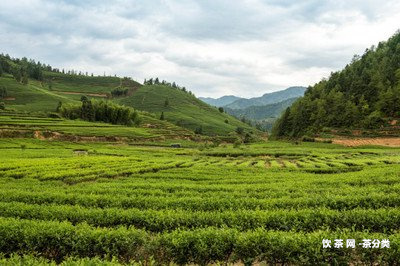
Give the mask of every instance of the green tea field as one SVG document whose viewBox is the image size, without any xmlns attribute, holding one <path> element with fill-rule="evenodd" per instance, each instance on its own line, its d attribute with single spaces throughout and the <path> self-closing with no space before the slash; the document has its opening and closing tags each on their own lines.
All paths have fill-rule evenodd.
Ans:
<svg viewBox="0 0 400 266">
<path fill-rule="evenodd" d="M 150 146 L 125 143 L 92 143 L 42 140 L 22 138 L 3 138 L 0 142 L 0 246 L 1 253 L 0 264 L 9 265 L 49 264 L 78 265 L 104 265 L 135 264 L 139 265 L 194 264 L 299 264 L 313 265 L 344 264 L 395 265 L 400 263 L 400 195 L 400 148 L 374 147 L 346 148 L 335 144 L 311 143 L 268 142 L 234 147 L 230 144 L 222 144 L 213 148 L 205 146 L 174 148 L 154 145 Z M 338 248 L 334 246 L 334 239 L 355 239 L 357 246 Z M 390 241 L 390 246 L 362 247 L 364 239 Z M 323 248 L 323 239 L 332 241 L 331 247 Z"/>
</svg>

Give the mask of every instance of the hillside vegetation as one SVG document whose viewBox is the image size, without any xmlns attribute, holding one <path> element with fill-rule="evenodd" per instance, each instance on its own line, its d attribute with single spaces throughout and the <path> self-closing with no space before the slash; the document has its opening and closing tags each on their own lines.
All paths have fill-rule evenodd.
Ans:
<svg viewBox="0 0 400 266">
<path fill-rule="evenodd" d="M 326 127 L 353 129 L 358 128 L 382 128 L 400 117 L 400 31 L 387 41 L 379 43 L 377 47 L 372 47 L 366 50 L 362 56 L 355 56 L 350 64 L 340 71 L 331 74 L 330 79 L 323 80 L 313 86 L 308 88 L 304 97 L 299 99 L 288 109 L 284 113 L 274 126 L 273 135 L 280 137 L 297 137 L 307 134 L 313 134 L 321 131 Z"/>
<path fill-rule="evenodd" d="M 234 133 L 239 126 L 247 131 L 255 131 L 255 129 L 231 116 L 225 113 L 220 111 L 216 108 L 204 103 L 191 94 L 167 85 L 146 85 L 141 87 L 131 96 L 118 100 L 119 103 L 136 108 L 136 109 L 158 114 L 161 119 L 162 113 L 164 119 L 182 127 L 187 128 L 202 134 L 211 135 L 225 135 Z"/>
<path fill-rule="evenodd" d="M 102 99 L 131 107 L 137 110 L 146 111 L 148 115 L 160 121 L 164 120 L 184 129 L 188 129 L 198 134 L 213 136 L 219 135 L 230 136 L 232 140 L 241 135 L 256 133 L 256 129 L 219 110 L 200 101 L 189 91 L 176 85 L 163 81 L 159 83 L 158 78 L 146 81 L 144 86 L 128 77 L 96 76 L 92 74 L 79 72 L 72 70 L 62 70 L 25 58 L 20 59 L 12 58 L 7 55 L 0 55 L 0 108 L 20 112 L 39 112 L 46 113 L 58 111 L 63 111 L 62 116 L 73 119 L 79 118 L 90 121 L 116 121 L 121 119 L 115 117 L 102 119 L 93 116 L 91 99 Z M 84 95 L 88 100 L 87 109 L 84 113 L 78 110 L 81 106 L 81 99 Z M 130 118 L 125 124 L 138 124 L 137 120 L 133 123 L 129 122 Z M 58 108 L 62 106 L 69 106 L 68 113 L 65 108 Z M 147 126 L 158 127 L 158 123 Z M 91 117 L 83 117 L 85 112 Z M 73 105 L 76 110 L 72 110 Z"/>
</svg>

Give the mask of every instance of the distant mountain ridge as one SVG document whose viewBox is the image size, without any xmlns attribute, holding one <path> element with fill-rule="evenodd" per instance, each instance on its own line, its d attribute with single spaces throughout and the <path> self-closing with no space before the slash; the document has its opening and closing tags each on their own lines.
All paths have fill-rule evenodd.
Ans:
<svg viewBox="0 0 400 266">
<path fill-rule="evenodd" d="M 229 96 L 223 96 L 219 98 L 202 97 L 199 97 L 199 99 L 208 104 L 213 106 L 220 107 L 230 104 L 236 101 L 236 100 L 243 99 L 243 98 L 231 95 L 227 95 Z"/>
<path fill-rule="evenodd" d="M 261 106 L 252 106 L 242 109 L 233 109 L 225 107 L 226 112 L 236 117 L 245 117 L 249 119 L 256 120 L 261 120 L 267 118 L 275 118 L 279 117 L 284 110 L 292 105 L 292 103 L 296 101 L 299 97 L 293 97 L 280 102 Z"/>
<path fill-rule="evenodd" d="M 294 98 L 303 96 L 306 89 L 306 87 L 298 86 L 293 86 L 295 87 L 290 87 L 284 90 L 279 91 L 265 94 L 260 97 L 256 97 L 248 99 L 239 99 L 229 104 L 224 106 L 231 109 L 242 109 L 253 106 L 261 106 L 281 102 L 291 98 Z"/>
<path fill-rule="evenodd" d="M 231 96 L 224 96 L 216 99 L 200 97 L 199 99 L 211 105 L 225 108 L 226 113 L 230 114 L 243 121 L 247 121 L 260 129 L 270 131 L 274 122 L 286 108 L 290 107 L 298 98 L 303 96 L 306 90 L 306 87 L 298 86 L 294 86 L 283 90 L 265 94 L 259 97 L 255 97 L 248 99 L 230 95 Z"/>
</svg>

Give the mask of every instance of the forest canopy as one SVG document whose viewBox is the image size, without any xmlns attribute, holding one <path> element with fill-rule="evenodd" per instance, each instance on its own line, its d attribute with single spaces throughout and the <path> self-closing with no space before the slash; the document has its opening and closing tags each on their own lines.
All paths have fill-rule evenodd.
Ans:
<svg viewBox="0 0 400 266">
<path fill-rule="evenodd" d="M 377 47 L 374 46 L 366 50 L 362 56 L 354 56 L 353 61 L 342 70 L 332 73 L 328 79 L 324 79 L 306 90 L 304 97 L 299 99 L 283 113 L 274 126 L 272 134 L 276 137 L 296 138 L 305 135 L 314 134 L 320 131 L 325 127 L 340 128 L 378 128 L 391 119 L 400 117 L 400 32 L 398 32 L 386 42 L 380 42 Z"/>
</svg>

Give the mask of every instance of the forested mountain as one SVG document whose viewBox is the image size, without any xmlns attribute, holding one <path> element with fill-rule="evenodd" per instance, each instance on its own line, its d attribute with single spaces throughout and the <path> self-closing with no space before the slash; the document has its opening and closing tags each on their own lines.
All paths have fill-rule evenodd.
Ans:
<svg viewBox="0 0 400 266">
<path fill-rule="evenodd" d="M 229 104 L 237 100 L 242 99 L 242 98 L 236 96 L 230 95 L 226 96 L 223 96 L 219 98 L 216 99 L 208 97 L 199 97 L 199 99 L 208 104 L 213 105 L 211 106 L 221 107 Z"/>
<path fill-rule="evenodd" d="M 298 97 L 296 98 L 292 98 L 276 103 L 260 106 L 252 106 L 242 109 L 232 109 L 225 107 L 226 112 L 237 117 L 245 117 L 248 119 L 255 120 L 259 120 L 267 118 L 275 118 L 279 117 L 284 110 L 288 107 L 292 105 L 292 104 Z"/>
<path fill-rule="evenodd" d="M 305 95 L 288 108 L 274 126 L 273 135 L 280 137 L 297 137 L 318 132 L 325 127 L 344 128 L 378 128 L 400 116 L 400 32 L 398 32 L 388 40 L 366 50 L 362 56 L 354 56 L 353 61 L 342 70 L 332 73 L 328 79 L 324 79 L 306 90 Z"/>
<path fill-rule="evenodd" d="M 289 87 L 287 89 L 275 92 L 265 94 L 260 97 L 256 97 L 248 99 L 240 99 L 233 102 L 225 106 L 231 109 L 243 109 L 252 106 L 261 106 L 280 102 L 286 100 L 290 98 L 299 97 L 303 96 L 304 92 L 306 88 L 304 87 Z"/>
</svg>

